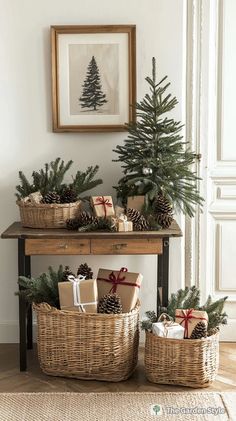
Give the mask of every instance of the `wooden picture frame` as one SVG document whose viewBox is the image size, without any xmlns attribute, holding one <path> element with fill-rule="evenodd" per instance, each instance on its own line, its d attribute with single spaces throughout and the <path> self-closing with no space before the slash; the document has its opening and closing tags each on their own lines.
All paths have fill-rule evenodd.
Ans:
<svg viewBox="0 0 236 421">
<path fill-rule="evenodd" d="M 135 120 L 135 108 L 131 106 L 136 103 L 136 25 L 84 25 L 80 26 L 51 26 L 52 66 L 52 96 L 53 132 L 109 132 L 126 130 L 125 124 Z"/>
</svg>

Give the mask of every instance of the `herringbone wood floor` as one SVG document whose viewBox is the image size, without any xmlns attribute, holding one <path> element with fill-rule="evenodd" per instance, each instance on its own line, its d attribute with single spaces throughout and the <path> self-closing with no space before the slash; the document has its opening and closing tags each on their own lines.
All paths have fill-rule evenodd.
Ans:
<svg viewBox="0 0 236 421">
<path fill-rule="evenodd" d="M 187 388 L 174 386 L 156 385 L 148 382 L 145 378 L 143 366 L 143 350 L 140 351 L 139 365 L 131 378 L 125 382 L 115 383 L 91 381 L 85 381 L 70 379 L 58 378 L 45 375 L 41 372 L 37 359 L 36 350 L 28 351 L 28 371 L 24 373 L 20 373 L 18 367 L 18 345 L 14 344 L 0 344 L 0 392 L 63 392 L 67 391 L 74 392 L 83 392 L 87 393 L 92 392 L 121 392 L 144 391 L 148 392 L 173 391 L 171 392 L 181 391 L 186 392 Z M 214 384 L 208 388 L 202 390 L 211 391 L 236 391 L 236 343 L 221 343 L 220 348 L 220 368 L 218 376 Z M 199 389 L 191 389 L 191 391 L 199 391 Z"/>
</svg>

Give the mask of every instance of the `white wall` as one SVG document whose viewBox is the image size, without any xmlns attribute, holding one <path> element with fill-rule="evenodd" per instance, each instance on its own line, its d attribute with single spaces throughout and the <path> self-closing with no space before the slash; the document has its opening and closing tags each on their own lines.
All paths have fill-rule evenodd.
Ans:
<svg viewBox="0 0 236 421">
<path fill-rule="evenodd" d="M 175 117 L 184 121 L 185 85 L 185 1 L 181 0 L 118 0 L 89 0 L 85 1 L 79 0 L 0 0 L 0 77 L 1 89 L 0 93 L 1 137 L 0 160 L 0 231 L 19 218 L 14 196 L 18 170 L 23 169 L 28 176 L 33 170 L 40 168 L 46 162 L 60 155 L 65 160 L 73 158 L 75 171 L 77 167 L 84 169 L 89 165 L 98 163 L 100 167 L 100 176 L 105 180 L 102 189 L 96 192 L 105 194 L 112 193 L 112 185 L 116 184 L 121 174 L 120 164 L 112 162 L 113 154 L 112 149 L 125 138 L 125 133 L 92 134 L 56 134 L 52 132 L 51 125 L 50 45 L 49 27 L 56 24 L 137 24 L 137 91 L 139 100 L 146 92 L 145 76 L 151 73 L 151 57 L 156 56 L 160 76 L 167 74 L 172 84 L 172 91 L 180 101 L 175 111 Z M 46 269 L 49 263 L 57 266 L 60 262 L 69 264 L 75 268 L 84 260 L 93 266 L 95 273 L 100 265 L 110 268 L 126 266 L 132 271 L 140 271 L 145 275 L 141 296 L 143 309 L 154 309 L 156 293 L 156 257 L 105 257 L 78 258 L 50 258 L 38 257 L 32 259 L 32 273 L 36 274 Z M 0 240 L 0 342 L 17 341 L 17 328 L 18 304 L 14 292 L 17 288 L 17 240 Z M 181 239 L 175 239 L 171 241 L 170 259 L 171 257 L 170 278 L 171 289 L 175 290 L 182 285 L 183 254 Z"/>
</svg>

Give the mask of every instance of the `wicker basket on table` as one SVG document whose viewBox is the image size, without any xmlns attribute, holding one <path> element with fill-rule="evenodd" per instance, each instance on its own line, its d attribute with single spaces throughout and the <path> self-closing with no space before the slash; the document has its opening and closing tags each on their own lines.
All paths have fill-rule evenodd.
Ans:
<svg viewBox="0 0 236 421">
<path fill-rule="evenodd" d="M 139 334 L 139 302 L 136 306 L 130 313 L 115 314 L 81 313 L 76 311 L 71 311 L 59 310 L 43 303 L 38 305 L 33 306 L 37 315 L 38 335 L 37 340 L 40 365 L 43 372 L 50 375 L 86 379 L 101 380 L 118 382 L 129 378 L 133 372 L 137 364 L 138 356 Z"/>
<path fill-rule="evenodd" d="M 217 374 L 219 362 L 219 335 L 218 333 L 209 337 L 200 339 L 170 339 L 157 336 L 150 332 L 146 331 L 145 354 L 145 370 L 148 380 L 155 383 L 186 386 L 196 388 L 201 388 L 209 386 L 214 380 Z"/>
<path fill-rule="evenodd" d="M 77 201 L 72 203 L 60 204 L 34 204 L 30 202 L 24 202 L 22 199 L 16 202 L 20 209 L 20 213 L 21 223 L 23 227 L 36 228 L 65 228 L 67 219 L 71 219 L 78 216 L 81 201 Z"/>
</svg>

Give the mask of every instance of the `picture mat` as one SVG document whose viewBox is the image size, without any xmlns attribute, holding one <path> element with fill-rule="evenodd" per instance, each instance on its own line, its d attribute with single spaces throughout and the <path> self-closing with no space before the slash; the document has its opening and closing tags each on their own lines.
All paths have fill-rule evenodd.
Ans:
<svg viewBox="0 0 236 421">
<path fill-rule="evenodd" d="M 97 33 L 95 34 L 59 34 L 58 39 L 58 71 L 59 101 L 60 107 L 59 111 L 60 115 L 60 125 L 90 125 L 92 120 L 92 124 L 97 125 L 119 125 L 129 121 L 129 66 L 128 33 L 111 33 L 103 34 Z M 119 67 L 118 71 L 119 79 L 119 106 L 118 104 L 119 114 L 92 114 L 92 118 L 91 120 L 91 115 L 85 114 L 74 115 L 70 113 L 70 82 L 69 59 L 69 45 L 80 45 L 91 44 L 93 45 L 114 44 L 118 46 L 118 61 Z M 84 78 L 85 74 L 80 77 Z"/>
</svg>

